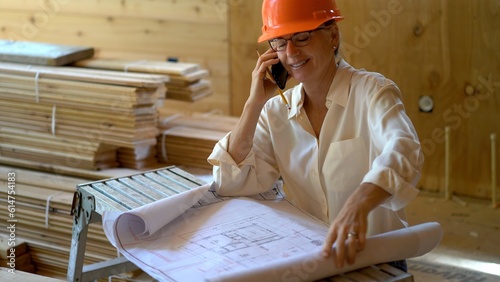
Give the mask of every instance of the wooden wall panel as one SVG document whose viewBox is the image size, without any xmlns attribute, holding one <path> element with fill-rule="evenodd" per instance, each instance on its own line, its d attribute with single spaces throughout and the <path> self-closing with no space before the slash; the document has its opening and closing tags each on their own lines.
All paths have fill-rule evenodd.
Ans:
<svg viewBox="0 0 500 282">
<path fill-rule="evenodd" d="M 50 19 L 60 13 L 68 13 L 83 16 L 129 17 L 135 18 L 167 20 L 178 22 L 208 23 L 221 22 L 226 22 L 227 5 L 226 1 L 178 0 L 104 0 L 88 0 L 82 1 L 60 0 L 18 0 L 14 1 L 2 0 L 0 3 L 0 10 L 10 10 L 29 11 L 32 16 L 37 17 L 44 17 L 46 14 Z"/>
<path fill-rule="evenodd" d="M 490 133 L 500 134 L 500 82 L 500 22 L 498 18 L 500 2 L 495 0 L 425 1 L 364 1 L 362 6 L 359 1 L 338 1 L 342 11 L 348 18 L 341 23 L 344 45 L 342 49 L 346 57 L 353 65 L 381 72 L 396 82 L 402 90 L 407 110 L 417 129 L 424 149 L 425 159 L 423 176 L 420 185 L 423 189 L 442 192 L 444 187 L 444 175 L 445 155 L 444 126 L 450 126 L 450 188 L 459 195 L 487 198 L 491 197 Z M 418 100 L 421 95 L 429 95 L 434 99 L 435 107 L 432 113 L 419 112 Z"/>
<path fill-rule="evenodd" d="M 209 97 L 195 103 L 171 101 L 167 100 L 167 105 L 194 111 L 208 111 L 216 108 L 223 113 L 229 113 L 228 44 L 227 19 L 227 6 L 225 1 L 217 0 L 203 1 L 193 0 L 173 1 L 157 0 L 143 1 L 137 0 L 105 1 L 93 0 L 85 1 L 51 0 L 42 1 L 34 0 L 11 1 L 0 0 L 0 38 L 7 39 L 91 46 L 96 49 L 96 57 L 112 57 L 141 60 L 146 59 L 164 60 L 171 56 L 181 61 L 198 63 L 210 71 L 210 78 L 214 94 Z"/>
<path fill-rule="evenodd" d="M 379 72 L 396 82 L 403 93 L 406 109 L 418 132 L 424 148 L 425 159 L 423 175 L 419 185 L 422 189 L 443 193 L 444 181 L 444 126 L 450 126 L 450 138 L 450 188 L 458 195 L 486 198 L 491 197 L 490 133 L 500 134 L 500 52 L 498 48 L 500 44 L 500 0 L 424 0 L 420 1 L 402 0 L 336 0 L 346 19 L 339 23 L 342 34 L 341 50 L 346 60 L 356 67 Z M 248 95 L 252 68 L 256 64 L 252 48 L 261 47 L 254 43 L 260 32 L 260 6 L 255 3 L 232 7 L 230 19 L 238 29 L 230 32 L 232 42 L 243 42 L 246 46 L 231 45 L 231 61 L 233 82 L 240 80 L 231 86 L 233 101 L 231 106 L 233 114 L 239 114 Z M 432 113 L 421 112 L 418 107 L 418 101 L 421 95 L 430 95 L 434 100 L 435 107 Z M 246 14 L 244 23 L 238 20 Z M 236 30 L 245 30 L 244 35 Z M 255 29 L 247 25 L 258 25 Z M 472 95 L 466 95 L 467 88 Z M 498 149 L 496 159 L 500 159 Z"/>
<path fill-rule="evenodd" d="M 229 29 L 230 45 L 230 72 L 231 78 L 230 82 L 231 96 L 231 114 L 238 116 L 240 115 L 249 93 L 251 80 L 251 75 L 257 59 L 256 49 L 258 49 L 263 53 L 267 47 L 267 43 L 259 44 L 257 42 L 258 37 L 261 33 L 261 12 L 262 0 L 252 1 L 235 1 L 230 6 L 229 19 L 230 31 Z"/>
</svg>

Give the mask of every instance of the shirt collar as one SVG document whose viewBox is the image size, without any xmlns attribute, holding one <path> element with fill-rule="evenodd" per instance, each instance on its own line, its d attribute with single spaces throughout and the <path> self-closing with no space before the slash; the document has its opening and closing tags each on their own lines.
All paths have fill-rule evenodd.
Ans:
<svg viewBox="0 0 500 282">
<path fill-rule="evenodd" d="M 302 83 L 301 83 L 296 86 L 296 87 L 292 88 L 291 101 L 291 108 L 288 114 L 288 119 L 289 119 L 299 114 L 301 109 L 302 109 L 304 98 L 304 92 Z"/>
<path fill-rule="evenodd" d="M 329 90 L 326 99 L 326 104 L 327 108 L 330 108 L 332 102 L 337 104 L 340 106 L 345 107 L 347 103 L 350 89 L 352 75 L 356 70 L 345 61 L 346 60 L 341 59 L 338 66 L 336 73 Z M 299 114 L 302 108 L 304 99 L 304 92 L 302 83 L 292 89 L 291 102 L 291 108 L 288 115 L 289 119 Z"/>
</svg>

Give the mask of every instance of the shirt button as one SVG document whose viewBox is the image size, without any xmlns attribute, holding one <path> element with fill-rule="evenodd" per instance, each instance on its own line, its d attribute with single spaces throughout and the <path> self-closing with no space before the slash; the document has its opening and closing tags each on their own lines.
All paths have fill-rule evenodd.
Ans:
<svg viewBox="0 0 500 282">
<path fill-rule="evenodd" d="M 331 100 L 327 100 L 325 104 L 328 109 L 331 105 L 332 103 L 332 101 Z"/>
</svg>

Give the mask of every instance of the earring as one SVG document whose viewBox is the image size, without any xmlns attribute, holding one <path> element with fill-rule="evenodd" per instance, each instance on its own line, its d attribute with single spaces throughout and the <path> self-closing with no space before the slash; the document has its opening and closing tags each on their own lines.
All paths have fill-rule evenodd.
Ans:
<svg viewBox="0 0 500 282">
<path fill-rule="evenodd" d="M 337 47 L 335 46 L 334 45 L 333 50 L 336 51 Z"/>
</svg>

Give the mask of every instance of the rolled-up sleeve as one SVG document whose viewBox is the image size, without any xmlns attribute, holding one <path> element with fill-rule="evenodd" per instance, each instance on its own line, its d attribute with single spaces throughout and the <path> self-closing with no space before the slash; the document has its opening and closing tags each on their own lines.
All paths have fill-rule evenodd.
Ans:
<svg viewBox="0 0 500 282">
<path fill-rule="evenodd" d="M 412 199 L 416 197 L 419 191 L 415 186 L 420 178 L 424 159 L 417 133 L 405 111 L 401 98 L 400 90 L 391 82 L 389 82 L 381 89 L 367 102 L 368 112 L 369 127 L 373 144 L 380 153 L 374 160 L 369 171 L 364 177 L 363 182 L 372 183 L 381 187 L 392 195 L 383 205 L 384 206 L 393 210 L 398 210 L 406 206 Z"/>
<path fill-rule="evenodd" d="M 228 146 L 231 134 L 229 133 L 217 143 L 207 161 L 213 165 L 213 175 L 217 193 L 224 196 L 243 196 L 254 195 L 259 193 L 268 191 L 279 177 L 278 169 L 267 161 L 263 158 L 263 154 L 257 143 L 254 143 L 252 149 L 243 161 L 238 164 L 234 161 L 232 157 L 228 152 Z M 256 134 L 259 140 L 263 138 L 262 134 L 258 126 Z"/>
</svg>

